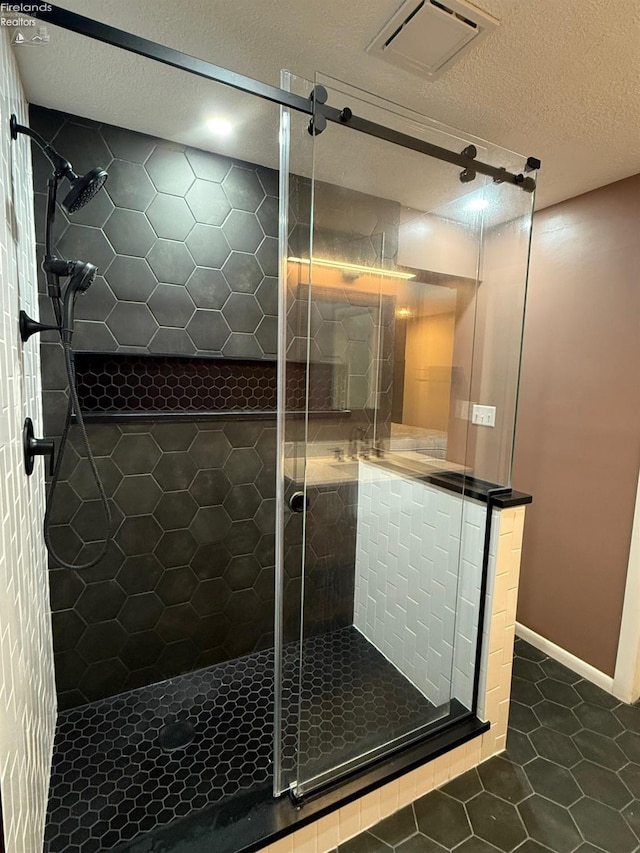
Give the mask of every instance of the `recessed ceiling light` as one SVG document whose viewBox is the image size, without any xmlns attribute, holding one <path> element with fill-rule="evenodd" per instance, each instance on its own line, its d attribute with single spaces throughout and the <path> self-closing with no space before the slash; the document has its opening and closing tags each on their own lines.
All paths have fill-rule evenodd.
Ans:
<svg viewBox="0 0 640 853">
<path fill-rule="evenodd" d="M 466 209 L 472 211 L 478 211 L 486 209 L 490 203 L 484 198 L 475 198 L 467 202 Z"/>
<path fill-rule="evenodd" d="M 219 136 L 226 136 L 230 134 L 232 130 L 232 125 L 228 120 L 220 118 L 212 118 L 207 121 L 207 128 L 213 133 Z"/>
</svg>

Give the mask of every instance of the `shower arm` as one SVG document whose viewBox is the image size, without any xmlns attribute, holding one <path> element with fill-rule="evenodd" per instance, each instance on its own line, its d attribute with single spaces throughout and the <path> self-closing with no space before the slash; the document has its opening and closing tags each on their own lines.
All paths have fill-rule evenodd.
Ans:
<svg viewBox="0 0 640 853">
<path fill-rule="evenodd" d="M 76 181 L 78 177 L 68 161 L 64 158 L 38 133 L 34 130 L 17 122 L 16 116 L 12 114 L 10 120 L 11 138 L 16 141 L 19 133 L 25 135 L 34 141 L 43 152 L 53 167 L 54 171 L 47 183 L 48 191 L 47 206 L 45 224 L 45 255 L 43 265 L 47 283 L 47 292 L 52 301 L 54 313 L 57 325 L 61 326 L 62 318 L 60 276 L 51 269 L 51 262 L 58 259 L 52 252 L 52 232 L 55 219 L 58 184 L 62 178 L 66 178 L 70 181 Z"/>
<path fill-rule="evenodd" d="M 41 149 L 54 168 L 54 174 L 57 180 L 65 177 L 71 181 L 77 180 L 78 176 L 73 170 L 71 164 L 56 151 L 39 133 L 28 127 L 18 123 L 15 114 L 12 114 L 10 120 L 11 138 L 15 141 L 19 133 L 29 136 Z"/>
</svg>

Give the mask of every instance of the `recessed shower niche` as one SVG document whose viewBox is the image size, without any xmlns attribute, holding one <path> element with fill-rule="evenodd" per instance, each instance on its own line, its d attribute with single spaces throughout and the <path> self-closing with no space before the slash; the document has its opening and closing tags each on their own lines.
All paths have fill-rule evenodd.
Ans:
<svg viewBox="0 0 640 853">
<path fill-rule="evenodd" d="M 306 115 L 188 75 L 194 97 L 211 98 L 243 119 L 243 132 L 215 142 L 179 134 L 174 123 L 130 131 L 115 109 L 88 118 L 32 105 L 31 125 L 84 168 L 98 162 L 110 175 L 102 191 L 75 217 L 60 211 L 56 251 L 97 264 L 99 276 L 77 303 L 73 350 L 79 401 L 112 513 L 114 536 L 105 559 L 83 572 L 50 565 L 59 718 L 45 844 L 46 852 L 180 850 L 180 844 L 208 843 L 223 851 L 258 849 L 345 801 L 450 750 L 470 762 L 502 747 L 505 698 L 491 702 L 490 648 L 510 660 L 508 635 L 490 638 L 494 606 L 515 581 L 499 561 L 516 552 L 525 497 L 509 489 L 532 195 L 514 180 L 496 181 L 479 171 L 474 182 L 460 182 L 459 167 L 421 152 L 420 144 L 459 152 L 474 143 L 478 160 L 520 175 L 526 159 L 441 127 L 329 78 L 307 81 L 283 74 L 282 90 L 303 99 L 324 86 L 330 104 L 344 106 L 387 134 L 366 134 L 335 120 L 319 133 L 321 114 Z M 72 426 L 50 536 L 70 562 L 94 552 L 99 538 L 97 497 L 76 428 Z M 60 345 L 53 331 L 42 333 L 45 433 L 60 437 L 67 403 Z M 33 149 L 36 222 L 42 222 L 47 166 Z M 471 402 L 497 406 L 496 428 L 482 430 L 468 422 Z M 97 59 L 118 56 L 124 74 L 140 59 L 101 43 Z M 61 60 L 81 36 L 56 28 Z M 164 86 L 184 85 L 185 74 L 160 65 Z M 41 284 L 41 320 L 53 322 L 44 280 Z M 394 132 L 417 139 L 413 148 L 395 144 Z"/>
</svg>

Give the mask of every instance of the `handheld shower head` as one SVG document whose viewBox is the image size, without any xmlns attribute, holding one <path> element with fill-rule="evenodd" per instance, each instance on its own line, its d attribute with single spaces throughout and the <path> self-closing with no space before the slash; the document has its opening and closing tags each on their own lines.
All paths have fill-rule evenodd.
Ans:
<svg viewBox="0 0 640 853">
<path fill-rule="evenodd" d="M 49 259 L 44 265 L 54 275 L 69 278 L 62 300 L 60 332 L 69 392 L 67 409 L 57 457 L 47 497 L 44 525 L 44 537 L 48 550 L 56 564 L 71 570 L 83 570 L 98 564 L 106 555 L 113 537 L 112 516 L 104 486 L 91 447 L 84 422 L 82 409 L 79 401 L 72 343 L 74 319 L 74 306 L 77 296 L 87 290 L 96 278 L 97 268 L 94 264 L 81 261 L 66 261 L 59 259 Z M 52 539 L 52 514 L 56 490 L 61 477 L 63 456 L 74 416 L 79 430 L 88 463 L 96 485 L 105 521 L 105 533 L 98 552 L 84 562 L 79 564 L 61 557 Z"/>
<path fill-rule="evenodd" d="M 67 287 L 68 292 L 82 293 L 86 291 L 94 281 L 98 271 L 97 267 L 91 263 L 80 261 L 73 262 L 73 269 L 71 273 L 71 277 Z"/>
<path fill-rule="evenodd" d="M 101 189 L 108 177 L 107 172 L 103 169 L 98 167 L 91 170 L 82 177 L 76 176 L 74 180 L 71 176 L 67 176 L 72 188 L 67 194 L 62 203 L 63 206 L 68 213 L 72 214 L 84 207 Z"/>
<path fill-rule="evenodd" d="M 63 342 L 70 343 L 74 328 L 74 308 L 77 295 L 86 292 L 95 279 L 98 271 L 96 266 L 91 263 L 80 261 L 64 262 L 67 266 L 67 270 L 63 275 L 71 276 L 65 290 L 62 305 L 62 324 L 61 333 Z"/>
<path fill-rule="evenodd" d="M 58 453 L 47 497 L 44 525 L 45 543 L 55 563 L 67 569 L 76 570 L 89 568 L 99 563 L 106 554 L 112 539 L 112 517 L 107 496 L 89 442 L 78 397 L 72 344 L 75 300 L 79 294 L 85 292 L 95 280 L 97 267 L 84 261 L 68 261 L 55 257 L 52 248 L 52 231 L 56 209 L 58 184 L 63 177 L 72 185 L 62 204 L 68 213 L 74 213 L 86 205 L 106 182 L 107 174 L 103 168 L 94 168 L 82 177 L 75 173 L 70 163 L 66 160 L 36 132 L 18 123 L 15 115 L 10 116 L 11 138 L 16 141 L 19 133 L 27 135 L 41 148 L 53 167 L 53 172 L 47 183 L 48 188 L 47 209 L 45 224 L 45 252 L 42 267 L 46 275 L 48 293 L 52 300 L 56 323 L 54 327 L 32 321 L 21 311 L 20 330 L 23 341 L 31 334 L 50 328 L 58 328 L 60 332 L 66 373 L 69 385 L 68 405 Z M 105 520 L 106 532 L 98 553 L 80 565 L 60 557 L 51 539 L 52 510 L 57 486 L 61 476 L 61 466 L 74 414 L 79 429 L 89 465 L 96 484 Z M 60 277 L 69 279 L 62 297 Z"/>
</svg>

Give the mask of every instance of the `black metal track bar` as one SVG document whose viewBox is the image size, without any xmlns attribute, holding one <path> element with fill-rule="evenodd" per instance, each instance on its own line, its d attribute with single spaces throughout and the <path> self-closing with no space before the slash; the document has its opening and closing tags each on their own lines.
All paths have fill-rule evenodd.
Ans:
<svg viewBox="0 0 640 853">
<path fill-rule="evenodd" d="M 25 13 L 39 20 L 196 75 L 312 116 L 320 113 L 328 120 L 357 130 L 368 135 L 462 167 L 461 181 L 472 180 L 476 172 L 491 177 L 494 181 L 514 184 L 529 192 L 535 190 L 535 179 L 523 174 L 513 174 L 502 168 L 489 165 L 475 159 L 469 152 L 475 150 L 472 145 L 460 153 L 429 143 L 356 116 L 348 108 L 340 110 L 270 85 L 174 49 L 51 4 L 29 3 L 16 3 L 15 6 L 25 5 Z M 540 165 L 533 157 L 530 162 Z"/>
<path fill-rule="evenodd" d="M 372 122 L 354 115 L 345 119 L 341 117 L 345 111 L 339 111 L 325 105 L 317 108 L 322 109 L 328 120 L 342 123 L 368 135 L 435 158 L 462 167 L 461 181 L 466 182 L 474 178 L 476 172 L 492 178 L 495 182 L 513 183 L 529 193 L 535 189 L 536 183 L 534 179 L 521 173 L 513 174 L 500 167 L 495 167 L 477 160 L 465 153 L 470 150 L 475 150 L 473 145 L 466 148 L 462 153 L 458 153 Z"/>
<path fill-rule="evenodd" d="M 51 4 L 39 3 L 24 3 L 25 9 L 25 14 L 64 29 L 116 47 L 253 95 L 261 98 L 312 115 L 313 105 L 310 99 L 290 93 L 278 88 L 174 49 Z"/>
</svg>

